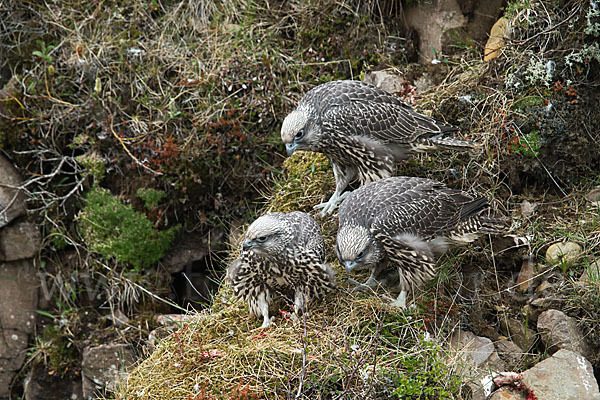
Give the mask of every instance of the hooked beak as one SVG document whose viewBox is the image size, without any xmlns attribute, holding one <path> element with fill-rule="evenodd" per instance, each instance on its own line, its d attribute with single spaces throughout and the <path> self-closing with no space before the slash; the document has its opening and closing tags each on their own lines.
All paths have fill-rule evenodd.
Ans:
<svg viewBox="0 0 600 400">
<path fill-rule="evenodd" d="M 256 243 L 255 243 L 249 239 L 247 239 L 243 242 L 242 247 L 245 250 L 247 250 L 256 246 Z"/>
<path fill-rule="evenodd" d="M 356 262 L 354 261 L 344 261 L 343 263 L 345 267 L 347 273 L 350 273 L 356 266 Z"/>
<path fill-rule="evenodd" d="M 290 156 L 294 153 L 298 145 L 296 144 L 298 143 L 287 143 L 286 146 L 287 155 Z"/>
</svg>

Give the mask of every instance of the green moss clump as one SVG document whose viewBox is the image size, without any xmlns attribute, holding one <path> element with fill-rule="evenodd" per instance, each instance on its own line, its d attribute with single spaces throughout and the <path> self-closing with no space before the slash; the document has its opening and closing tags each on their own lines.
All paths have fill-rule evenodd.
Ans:
<svg viewBox="0 0 600 400">
<path fill-rule="evenodd" d="M 163 231 L 156 229 L 143 213 L 136 211 L 129 205 L 124 204 L 107 190 L 95 185 L 85 197 L 86 204 L 77 218 L 79 230 L 90 249 L 107 258 L 113 257 L 119 262 L 129 263 L 137 270 L 148 267 L 157 262 L 169 248 L 179 227 L 176 226 Z"/>
<path fill-rule="evenodd" d="M 151 188 L 141 188 L 137 190 L 136 195 L 143 201 L 146 208 L 151 209 L 158 206 L 158 205 L 166 196 L 166 192 L 162 191 Z"/>
<path fill-rule="evenodd" d="M 303 211 L 307 212 L 312 211 L 313 206 L 323 201 L 324 196 L 328 190 L 334 191 L 334 179 L 332 170 L 329 161 L 326 156 L 320 153 L 306 152 L 298 152 L 284 162 L 283 167 L 283 174 L 276 180 L 269 203 L 269 211 L 287 212 L 296 211 Z"/>
<path fill-rule="evenodd" d="M 79 354 L 76 348 L 65 333 L 56 325 L 47 325 L 38 337 L 36 337 L 35 351 L 34 355 L 38 357 L 37 360 L 42 360 L 49 370 L 58 373 L 58 376 L 63 376 L 78 362 Z"/>
</svg>

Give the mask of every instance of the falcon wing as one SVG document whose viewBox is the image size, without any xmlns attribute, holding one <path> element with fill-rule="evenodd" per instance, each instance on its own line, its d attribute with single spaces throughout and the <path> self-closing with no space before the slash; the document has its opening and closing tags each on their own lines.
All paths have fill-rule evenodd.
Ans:
<svg viewBox="0 0 600 400">
<path fill-rule="evenodd" d="M 296 211 L 284 215 L 287 220 L 291 224 L 294 235 L 295 246 L 314 252 L 321 260 L 324 260 L 324 243 L 319 225 L 312 216 L 303 212 Z"/>
<path fill-rule="evenodd" d="M 474 198 L 461 191 L 448 188 L 441 183 L 429 179 L 409 178 L 393 178 L 376 182 L 371 190 L 365 190 L 360 196 L 365 197 L 378 208 L 368 226 L 376 233 L 387 234 L 390 238 L 405 233 L 411 233 L 424 238 L 428 238 L 444 234 L 455 228 L 461 220 L 476 213 L 488 204 L 484 198 Z"/>
<path fill-rule="evenodd" d="M 374 138 L 387 143 L 409 143 L 424 135 L 428 137 L 457 131 L 456 128 L 441 124 L 430 118 L 416 112 L 397 97 L 372 85 L 357 81 L 334 81 L 319 86 L 307 93 L 307 102 L 311 102 L 317 110 L 324 128 L 335 134 L 343 136 L 365 136 Z"/>
</svg>

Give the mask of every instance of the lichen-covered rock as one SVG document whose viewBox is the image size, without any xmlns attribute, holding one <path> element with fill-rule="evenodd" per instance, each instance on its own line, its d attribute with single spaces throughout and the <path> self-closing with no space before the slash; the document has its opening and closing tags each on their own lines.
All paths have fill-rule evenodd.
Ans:
<svg viewBox="0 0 600 400">
<path fill-rule="evenodd" d="M 569 350 L 561 349 L 551 357 L 537 364 L 533 367 L 523 373 L 523 377 L 522 382 L 528 387 L 538 400 L 569 400 L 598 399 L 600 395 L 598 384 L 594 376 L 592 365 L 586 358 L 581 355 Z"/>
<path fill-rule="evenodd" d="M 539 332 L 547 348 L 551 353 L 561 349 L 565 349 L 573 351 L 589 358 L 592 354 L 592 350 L 585 340 L 577 325 L 576 320 L 568 316 L 561 311 L 553 309 L 544 312 L 538 317 L 537 326 Z"/>
<path fill-rule="evenodd" d="M 35 327 L 35 312 L 38 302 L 38 289 L 39 283 L 36 279 L 35 271 L 30 259 L 0 264 L 0 399 L 9 395 L 9 385 L 13 377 L 21 367 L 25 359 L 28 343 L 28 337 Z"/>
<path fill-rule="evenodd" d="M 14 189 L 22 184 L 22 180 L 18 172 L 7 158 L 0 153 L 0 185 L 0 212 L 0 229 L 16 218 L 26 213 L 25 198 L 24 192 Z"/>
<path fill-rule="evenodd" d="M 24 221 L 11 224 L 0 229 L 0 261 L 12 261 L 34 257 L 40 251 L 41 236 L 39 228 L 31 222 Z"/>
<path fill-rule="evenodd" d="M 125 377 L 129 367 L 131 367 L 135 361 L 135 357 L 133 347 L 128 344 L 112 344 L 85 348 L 83 353 L 82 364 L 83 395 L 85 399 L 92 398 L 97 391 L 104 388 L 111 389 L 115 389 L 119 382 Z"/>
</svg>

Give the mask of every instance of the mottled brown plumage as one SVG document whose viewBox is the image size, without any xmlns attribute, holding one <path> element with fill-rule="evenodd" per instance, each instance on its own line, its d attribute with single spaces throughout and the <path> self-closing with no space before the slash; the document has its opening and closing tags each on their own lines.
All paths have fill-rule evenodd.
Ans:
<svg viewBox="0 0 600 400">
<path fill-rule="evenodd" d="M 410 177 L 391 177 L 368 184 L 352 192 L 339 208 L 339 226 L 336 244 L 336 254 L 348 272 L 365 268 L 371 269 L 371 276 L 365 285 L 372 287 L 378 285 L 377 276 L 390 275 L 390 271 L 398 270 L 398 284 L 401 290 L 401 296 L 405 296 L 407 290 L 421 285 L 434 277 L 436 260 L 450 245 L 473 242 L 481 234 L 507 232 L 507 220 L 480 215 L 489 205 L 484 197 L 472 195 L 466 192 L 449 188 L 439 182 L 430 179 Z M 399 296 L 398 304 L 402 303 L 404 298 Z"/>
<path fill-rule="evenodd" d="M 308 300 L 321 297 L 335 286 L 334 271 L 324 260 L 324 244 L 318 224 L 310 215 L 300 212 L 272 213 L 261 216 L 251 224 L 245 235 L 240 257 L 231 264 L 227 272 L 227 277 L 230 282 L 236 296 L 247 301 L 252 314 L 263 317 L 263 327 L 268 327 L 271 321 L 269 314 L 269 305 L 274 295 L 281 295 L 293 301 L 295 313 L 300 312 L 305 308 Z"/>
<path fill-rule="evenodd" d="M 457 128 L 440 123 L 431 118 L 416 112 L 397 97 L 372 85 L 358 81 L 345 80 L 328 82 L 312 89 L 300 101 L 297 108 L 285 118 L 281 130 L 281 136 L 290 154 L 297 150 L 309 150 L 326 154 L 332 163 L 336 182 L 336 190 L 329 202 L 319 205 L 323 210 L 323 214 L 333 211 L 343 198 L 342 193 L 349 183 L 356 178 L 363 184 L 391 176 L 394 170 L 394 162 L 408 158 L 409 153 L 440 149 L 451 149 L 470 150 L 478 148 L 477 144 L 450 136 Z"/>
</svg>

